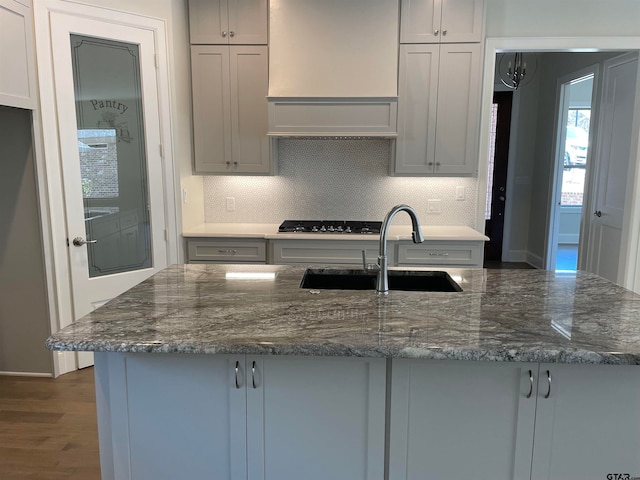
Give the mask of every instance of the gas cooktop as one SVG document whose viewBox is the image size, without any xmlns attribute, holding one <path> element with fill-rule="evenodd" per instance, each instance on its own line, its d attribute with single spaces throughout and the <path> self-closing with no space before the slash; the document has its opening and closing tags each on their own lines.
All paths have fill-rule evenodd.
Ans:
<svg viewBox="0 0 640 480">
<path fill-rule="evenodd" d="M 379 234 L 382 225 L 381 221 L 341 221 L 333 220 L 285 220 L 279 227 L 278 232 L 283 233 L 326 233 L 349 234 Z"/>
</svg>

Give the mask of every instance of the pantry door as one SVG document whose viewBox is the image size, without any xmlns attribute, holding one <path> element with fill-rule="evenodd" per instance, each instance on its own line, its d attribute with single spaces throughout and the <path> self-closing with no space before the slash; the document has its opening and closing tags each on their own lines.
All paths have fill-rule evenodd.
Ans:
<svg viewBox="0 0 640 480">
<path fill-rule="evenodd" d="M 67 245 L 72 287 L 74 321 L 78 319 L 167 266 L 167 249 L 165 237 L 165 206 L 161 149 L 161 134 L 153 31 L 60 13 L 52 12 L 50 16 L 54 82 L 56 86 L 56 103 L 67 227 Z M 78 368 L 92 365 L 92 354 L 80 353 L 78 357 Z"/>
</svg>

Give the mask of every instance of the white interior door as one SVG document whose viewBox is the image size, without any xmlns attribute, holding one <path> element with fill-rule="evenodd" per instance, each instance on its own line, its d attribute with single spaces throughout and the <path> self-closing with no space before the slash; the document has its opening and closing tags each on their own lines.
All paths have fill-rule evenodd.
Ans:
<svg viewBox="0 0 640 480">
<path fill-rule="evenodd" d="M 589 225 L 586 270 L 597 274 L 614 282 L 618 282 L 620 249 L 622 236 L 622 224 L 625 205 L 627 177 L 630 158 L 630 150 L 638 64 L 638 55 L 634 53 L 620 56 L 605 62 L 603 77 L 603 90 L 600 114 L 598 143 L 594 163 L 596 171 L 594 184 L 597 192 L 591 204 L 591 218 Z"/>
<path fill-rule="evenodd" d="M 64 194 L 66 213 L 69 262 L 71 271 L 74 319 L 80 318 L 143 280 L 167 265 L 167 250 L 165 238 L 165 204 L 163 182 L 157 81 L 156 76 L 154 37 L 151 31 L 128 26 L 51 12 L 51 39 Z M 78 356 L 79 368 L 92 364 L 92 355 L 86 354 Z"/>
</svg>

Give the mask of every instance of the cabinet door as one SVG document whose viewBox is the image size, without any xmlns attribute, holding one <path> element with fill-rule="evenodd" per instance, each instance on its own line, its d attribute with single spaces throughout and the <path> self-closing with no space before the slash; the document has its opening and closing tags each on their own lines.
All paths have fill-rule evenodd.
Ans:
<svg viewBox="0 0 640 480">
<path fill-rule="evenodd" d="M 0 63 L 2 70 L 0 77 L 0 105 L 21 108 L 31 109 L 35 108 L 35 85 L 34 81 L 35 71 L 35 57 L 33 49 L 32 11 L 28 7 L 12 0 L 0 0 L 0 49 Z"/>
<path fill-rule="evenodd" d="M 442 6 L 442 0 L 402 0 L 401 5 L 401 22 L 400 43 L 440 43 L 440 26 Z"/>
<path fill-rule="evenodd" d="M 483 250 L 484 242 L 463 241 L 441 242 L 426 241 L 421 244 L 414 244 L 411 242 L 398 242 L 397 266 L 426 265 L 457 266 L 482 267 L 483 263 Z"/>
<path fill-rule="evenodd" d="M 188 4 L 189 14 L 190 42 L 193 44 L 229 44 L 229 36 L 228 13 L 227 0 L 189 0 Z"/>
<path fill-rule="evenodd" d="M 126 386 L 126 415 L 128 422 L 129 447 L 125 456 L 129 454 L 130 478 L 138 480 L 174 480 L 180 478 L 234 480 L 246 480 L 246 395 L 243 357 L 194 355 L 133 354 L 125 356 Z M 238 362 L 238 380 L 236 389 L 235 363 Z M 129 478 L 116 471 L 116 479 Z M 126 449 L 126 445 L 117 444 L 114 448 Z"/>
<path fill-rule="evenodd" d="M 229 17 L 229 43 L 251 45 L 267 44 L 268 6 L 268 0 L 229 0 L 229 5 L 228 9 Z"/>
<path fill-rule="evenodd" d="M 367 262 L 375 262 L 379 254 L 379 240 L 363 241 L 326 239 L 328 240 L 270 240 L 270 263 L 279 265 L 286 264 L 305 264 L 314 263 L 318 264 L 362 265 L 362 251 L 365 250 Z M 388 265 L 394 265 L 394 247 L 388 246 Z"/>
<path fill-rule="evenodd" d="M 534 381 L 538 364 L 514 363 L 488 363 L 453 361 L 434 361 L 414 359 L 392 359 L 391 391 L 389 473 L 389 480 L 457 480 L 465 478 L 484 480 L 529 478 L 536 401 Z"/>
<path fill-rule="evenodd" d="M 398 124 L 398 137 L 396 143 L 395 174 L 402 175 L 422 175 L 434 173 L 434 166 L 438 78 L 439 45 L 400 45 Z"/>
<path fill-rule="evenodd" d="M 435 174 L 448 175 L 472 175 L 477 167 L 479 128 L 480 116 L 479 112 L 480 92 L 482 83 L 481 74 L 481 44 L 442 44 L 440 48 L 435 155 Z"/>
<path fill-rule="evenodd" d="M 627 473 L 631 478 L 640 476 L 640 380 L 640 368 L 634 366 L 578 365 L 556 365 L 542 364 L 540 368 L 535 437 L 533 453 L 532 480 L 561 479 L 565 480 L 606 479 L 608 474 Z M 547 370 L 551 378 L 550 383 L 547 377 Z"/>
<path fill-rule="evenodd" d="M 483 34 L 484 12 L 484 0 L 443 0 L 442 7 L 441 36 L 441 42 L 446 43 L 477 42 L 481 42 Z"/>
<path fill-rule="evenodd" d="M 187 249 L 187 259 L 188 263 L 209 263 L 213 262 L 222 263 L 236 263 L 240 262 L 255 263 L 266 263 L 266 241 L 257 239 L 225 238 L 227 239 L 189 239 L 186 241 Z"/>
<path fill-rule="evenodd" d="M 229 47 L 219 46 L 192 46 L 191 50 L 192 72 L 193 114 L 195 168 L 196 173 L 220 173 L 231 172 L 231 107 L 229 77 Z"/>
<path fill-rule="evenodd" d="M 297 479 L 314 480 L 380 480 L 384 479 L 385 437 L 385 391 L 386 359 L 269 356 L 271 357 L 248 357 L 249 376 L 255 363 L 255 383 L 249 378 L 247 392 L 248 414 L 248 479 L 267 480 Z"/>
<path fill-rule="evenodd" d="M 230 88 L 231 110 L 232 157 L 231 173 L 269 173 L 270 169 L 269 146 L 269 140 L 267 136 L 268 120 L 267 105 L 268 75 L 267 46 L 232 46 L 230 50 Z"/>
</svg>

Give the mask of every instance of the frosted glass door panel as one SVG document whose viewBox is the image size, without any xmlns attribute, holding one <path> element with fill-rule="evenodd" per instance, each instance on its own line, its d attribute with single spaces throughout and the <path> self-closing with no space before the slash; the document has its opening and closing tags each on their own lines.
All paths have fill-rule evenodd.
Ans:
<svg viewBox="0 0 640 480">
<path fill-rule="evenodd" d="M 71 45 L 81 178 L 88 258 L 89 278 L 152 267 L 152 252 L 145 143 L 138 44 L 134 44 L 71 34 Z"/>
</svg>

